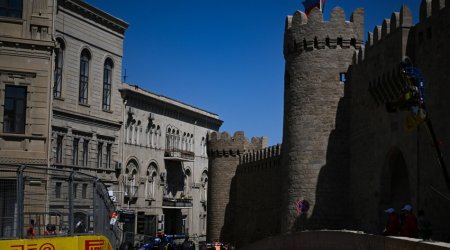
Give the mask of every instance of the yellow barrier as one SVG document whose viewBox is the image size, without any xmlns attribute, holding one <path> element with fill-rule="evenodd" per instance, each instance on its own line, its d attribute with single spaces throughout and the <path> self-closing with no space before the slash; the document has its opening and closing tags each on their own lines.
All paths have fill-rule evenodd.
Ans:
<svg viewBox="0 0 450 250">
<path fill-rule="evenodd" d="M 0 249 L 3 250 L 112 250 L 112 246 L 107 238 L 103 236 L 74 236 L 70 237 L 62 237 L 40 238 L 29 239 L 13 240 L 0 240 Z"/>
</svg>

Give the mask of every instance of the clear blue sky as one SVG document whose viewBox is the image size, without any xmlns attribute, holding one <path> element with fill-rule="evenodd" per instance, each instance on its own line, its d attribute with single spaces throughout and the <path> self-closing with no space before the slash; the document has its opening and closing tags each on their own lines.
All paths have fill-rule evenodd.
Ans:
<svg viewBox="0 0 450 250">
<path fill-rule="evenodd" d="M 293 14 L 297 10 L 305 11 L 301 1 L 285 0 L 152 0 L 139 1 L 110 0 L 85 0 L 89 3 L 129 23 L 125 36 L 123 67 L 128 74 L 127 82 L 136 84 L 143 88 L 217 114 L 224 122 L 220 130 L 232 133 L 242 129 L 248 138 L 255 136 L 268 136 L 270 145 L 282 142 L 284 60 L 282 51 L 285 16 Z M 327 0 L 324 11 L 325 20 L 329 20 L 331 10 L 336 6 L 343 7 L 349 20 L 352 11 L 359 7 L 365 7 L 365 32 L 372 31 L 375 25 L 380 25 L 384 18 L 390 18 L 393 11 L 399 11 L 402 4 L 408 5 L 413 13 L 415 23 L 418 19 L 419 0 L 363 0 L 359 1 L 341 0 Z"/>
</svg>

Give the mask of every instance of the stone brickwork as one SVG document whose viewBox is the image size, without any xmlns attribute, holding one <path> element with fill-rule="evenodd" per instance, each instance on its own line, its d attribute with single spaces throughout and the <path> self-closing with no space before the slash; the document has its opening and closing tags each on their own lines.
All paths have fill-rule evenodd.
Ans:
<svg viewBox="0 0 450 250">
<path fill-rule="evenodd" d="M 246 162 L 248 155 L 241 157 L 242 161 L 233 158 L 243 146 L 226 144 L 225 151 L 219 148 L 220 158 L 212 156 L 210 163 L 210 197 L 217 197 L 215 206 L 209 206 L 209 233 L 222 240 L 245 246 L 261 237 L 308 229 L 354 229 L 378 235 L 384 227 L 386 216 L 382 211 L 390 206 L 400 210 L 405 203 L 413 204 L 415 214 L 420 209 L 424 209 L 433 226 L 433 239 L 448 241 L 450 233 L 449 215 L 450 205 L 448 200 L 450 196 L 427 128 L 423 124 L 413 130 L 407 130 L 405 121 L 410 111 L 387 112 L 386 103 L 398 100 L 402 93 L 399 71 L 400 62 L 406 57 L 410 58 L 415 67 L 421 70 L 425 78 L 425 98 L 428 114 L 439 141 L 445 163 L 449 163 L 450 148 L 446 143 L 450 136 L 448 112 L 450 105 L 447 95 L 450 91 L 448 72 L 450 65 L 450 2 L 441 0 L 423 0 L 420 6 L 420 22 L 413 25 L 411 11 L 406 5 L 369 31 L 367 40 L 363 46 L 363 9 L 356 10 L 349 21 L 345 21 L 345 14 L 340 7 L 333 9 L 330 21 L 324 21 L 321 12 L 316 9 L 307 16 L 298 10 L 292 17 L 287 17 L 284 52 L 286 61 L 283 148 L 279 164 L 267 160 Z M 311 206 L 307 213 L 297 214 L 295 203 L 300 199 L 307 199 Z M 408 245 L 408 243 L 388 240 L 390 244 Z M 260 221 L 264 213 L 268 214 L 265 224 Z M 233 227 L 235 235 L 224 233 Z M 279 211 L 279 216 L 273 216 L 270 210 Z M 226 208 L 227 213 L 214 211 Z M 280 194 L 275 198 L 269 191 Z M 272 231 L 266 227 L 279 227 Z M 293 244 L 285 249 L 293 249 Z M 264 201 L 267 196 L 270 204 Z M 273 204 L 280 204 L 278 209 Z M 270 183 L 269 188 L 264 183 Z"/>
<path fill-rule="evenodd" d="M 280 169 L 281 153 L 281 145 L 276 145 L 259 150 L 248 152 L 240 156 L 240 164 L 237 168 L 235 179 L 236 189 L 238 190 L 232 198 L 235 201 L 236 207 L 234 230 L 236 236 L 233 242 L 235 246 L 243 246 L 255 241 L 261 239 L 277 235 L 280 233 L 280 219 L 281 211 L 280 207 L 281 201 L 281 173 Z M 254 223 L 247 223 L 250 221 Z"/>
<path fill-rule="evenodd" d="M 348 96 L 350 100 L 351 123 L 350 143 L 351 163 L 350 188 L 352 223 L 351 228 L 377 233 L 384 227 L 384 216 L 381 211 L 387 207 L 393 207 L 400 209 L 403 204 L 410 203 L 414 206 L 416 212 L 420 209 L 424 209 L 433 224 L 433 239 L 448 240 L 450 233 L 448 210 L 450 206 L 447 200 L 450 194 L 447 189 L 425 124 L 412 131 L 405 130 L 408 111 L 401 111 L 394 113 L 387 113 L 385 103 L 397 99 L 400 93 L 398 74 L 399 62 L 406 56 L 411 59 L 415 67 L 421 70 L 425 78 L 425 101 L 429 115 L 439 141 L 446 141 L 450 134 L 448 127 L 449 120 L 447 115 L 450 104 L 446 95 L 449 91 L 447 72 L 450 67 L 449 29 L 450 25 L 450 9 L 445 1 L 435 0 L 422 1 L 420 8 L 420 23 L 413 25 L 411 12 L 407 6 L 402 6 L 399 12 L 394 12 L 390 19 L 386 19 L 369 34 L 367 44 L 355 56 L 355 61 L 349 72 Z M 448 165 L 450 149 L 443 143 L 441 147 L 445 163 Z"/>
<path fill-rule="evenodd" d="M 294 16 L 287 18 L 285 36 L 285 57 L 286 61 L 285 84 L 285 100 L 282 166 L 283 175 L 282 192 L 283 198 L 281 211 L 282 217 L 281 228 L 282 232 L 296 231 L 301 229 L 332 228 L 339 228 L 344 222 L 347 199 L 346 192 L 348 169 L 347 133 L 345 120 L 347 115 L 344 109 L 344 84 L 340 78 L 340 74 L 347 71 L 352 62 L 353 54 L 362 45 L 363 10 L 359 9 L 353 12 L 350 22 L 346 21 L 344 12 L 341 8 L 337 7 L 332 10 L 331 20 L 327 23 L 323 19 L 321 11 L 314 9 L 308 17 L 302 12 L 297 11 Z M 307 216 L 298 217 L 295 203 L 301 199 L 305 199 L 311 204 L 310 211 Z M 341 206 L 334 206 L 336 201 L 342 202 Z"/>
<path fill-rule="evenodd" d="M 233 233 L 235 217 L 236 207 L 232 198 L 237 194 L 235 186 L 235 176 L 237 167 L 240 161 L 239 156 L 249 151 L 259 150 L 265 147 L 267 143 L 267 138 L 254 138 L 250 141 L 246 138 L 243 132 L 236 132 L 232 138 L 228 133 L 224 132 L 220 134 L 216 132 L 212 132 L 209 136 L 208 141 L 208 155 L 209 159 L 208 184 L 208 204 L 207 237 L 209 241 L 218 240 L 233 241 L 235 236 Z"/>
<path fill-rule="evenodd" d="M 24 2 L 19 8 L 13 11 L 4 10 L 0 16 L 0 129 L 0 164 L 35 164 L 46 165 L 48 157 L 50 100 L 51 88 L 49 84 L 52 78 L 52 53 L 54 46 L 52 39 L 54 18 L 52 12 L 54 5 L 53 1 L 36 0 Z M 12 107 L 12 95 L 6 96 L 7 89 L 24 89 L 24 103 L 15 103 Z M 12 110 L 5 111 L 5 108 L 11 109 L 14 106 L 14 115 L 6 115 Z M 6 104 L 5 97 L 9 100 Z"/>
</svg>

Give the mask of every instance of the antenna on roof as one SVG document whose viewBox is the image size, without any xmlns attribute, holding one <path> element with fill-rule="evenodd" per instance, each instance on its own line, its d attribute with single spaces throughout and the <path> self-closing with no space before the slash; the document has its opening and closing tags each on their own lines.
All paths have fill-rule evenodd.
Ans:
<svg viewBox="0 0 450 250">
<path fill-rule="evenodd" d="M 126 70 L 127 69 L 124 69 L 123 81 L 125 84 L 128 76 Z"/>
</svg>

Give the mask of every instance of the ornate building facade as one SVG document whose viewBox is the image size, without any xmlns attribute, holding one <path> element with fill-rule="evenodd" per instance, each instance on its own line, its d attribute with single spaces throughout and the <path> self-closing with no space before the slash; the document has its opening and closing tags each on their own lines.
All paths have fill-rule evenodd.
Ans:
<svg viewBox="0 0 450 250">
<path fill-rule="evenodd" d="M 124 225 L 125 235 L 155 235 L 159 231 L 169 234 L 188 234 L 195 243 L 206 240 L 206 220 L 207 212 L 206 208 L 208 180 L 208 160 L 206 150 L 206 141 L 208 133 L 218 130 L 222 123 L 217 115 L 163 96 L 124 83 L 120 90 L 124 102 L 122 136 L 123 140 L 122 176 L 118 191 L 114 190 L 123 209 L 135 211 L 136 219 Z"/>
</svg>

